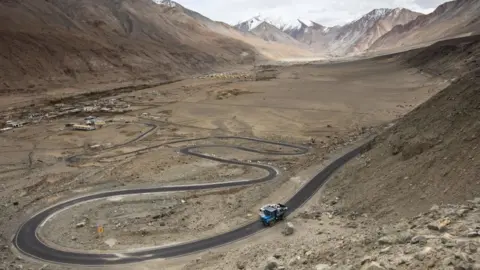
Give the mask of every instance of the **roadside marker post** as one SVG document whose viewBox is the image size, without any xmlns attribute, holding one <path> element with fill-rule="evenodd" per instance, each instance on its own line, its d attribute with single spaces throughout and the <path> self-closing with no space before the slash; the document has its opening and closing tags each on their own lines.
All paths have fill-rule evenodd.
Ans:
<svg viewBox="0 0 480 270">
<path fill-rule="evenodd" d="M 103 225 L 98 225 L 97 228 L 97 232 L 99 236 L 102 236 L 104 231 L 104 229 Z"/>
</svg>

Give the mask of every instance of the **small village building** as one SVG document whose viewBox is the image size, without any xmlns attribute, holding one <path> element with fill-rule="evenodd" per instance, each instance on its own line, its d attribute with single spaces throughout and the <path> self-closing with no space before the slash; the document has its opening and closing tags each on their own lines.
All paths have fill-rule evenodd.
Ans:
<svg viewBox="0 0 480 270">
<path fill-rule="evenodd" d="M 96 110 L 98 108 L 94 106 L 85 106 L 84 108 L 83 106 L 83 111 L 86 112 L 91 112 Z"/>
<path fill-rule="evenodd" d="M 90 131 L 95 130 L 95 127 L 94 126 L 84 125 L 75 124 L 71 127 L 75 130 Z"/>
<path fill-rule="evenodd" d="M 98 119 L 94 121 L 94 125 L 99 126 L 103 126 L 107 123 L 103 120 Z"/>
<path fill-rule="evenodd" d="M 6 122 L 7 127 L 16 128 L 22 127 L 23 125 L 23 123 L 12 121 L 10 120 Z"/>
</svg>

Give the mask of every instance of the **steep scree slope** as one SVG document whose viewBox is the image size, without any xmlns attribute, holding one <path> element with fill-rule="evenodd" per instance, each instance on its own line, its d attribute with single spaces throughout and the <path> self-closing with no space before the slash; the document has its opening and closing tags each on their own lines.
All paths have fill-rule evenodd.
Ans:
<svg viewBox="0 0 480 270">
<path fill-rule="evenodd" d="M 339 207 L 346 211 L 373 214 L 377 218 L 395 219 L 401 216 L 412 216 L 427 209 L 433 204 L 462 202 L 479 195 L 480 189 L 480 120 L 480 36 L 471 37 L 441 42 L 432 46 L 389 57 L 398 59 L 409 65 L 431 73 L 452 77 L 457 77 L 450 86 L 443 90 L 398 121 L 398 123 L 378 137 L 372 150 L 356 161 L 348 164 L 342 171 L 339 179 L 330 183 L 329 187 L 341 198 Z"/>
<path fill-rule="evenodd" d="M 415 19 L 422 14 L 406 9 L 402 8 L 398 8 L 392 10 L 373 24 L 355 43 L 349 50 L 349 52 L 361 52 L 367 50 L 376 40 L 380 38 L 396 26 L 405 24 Z"/>
<path fill-rule="evenodd" d="M 403 25 L 398 25 L 386 34 L 373 43 L 370 50 L 379 50 L 390 49 L 405 46 L 420 46 L 429 42 L 434 42 L 443 39 L 447 39 L 457 37 L 464 35 L 480 34 L 480 1 L 474 0 L 457 0 L 442 4 L 433 12 L 427 15 L 418 16 L 415 20 Z"/>
<path fill-rule="evenodd" d="M 421 14 L 405 9 L 375 9 L 357 20 L 339 28 L 334 40 L 330 41 L 330 50 L 338 54 L 342 54 L 354 52 L 368 48 L 371 43 L 380 37 L 394 26 L 398 24 L 406 23 L 415 18 Z"/>
</svg>

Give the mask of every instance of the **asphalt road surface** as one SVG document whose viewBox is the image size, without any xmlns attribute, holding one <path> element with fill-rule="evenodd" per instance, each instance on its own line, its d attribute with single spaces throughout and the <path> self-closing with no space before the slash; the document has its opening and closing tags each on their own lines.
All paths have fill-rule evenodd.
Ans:
<svg viewBox="0 0 480 270">
<path fill-rule="evenodd" d="M 284 152 L 261 150 L 237 146 L 219 145 L 203 145 L 186 147 L 181 149 L 181 153 L 224 163 L 256 167 L 267 171 L 269 175 L 259 178 L 250 180 L 212 183 L 207 184 L 176 186 L 169 186 L 111 191 L 87 195 L 57 204 L 38 213 L 20 227 L 13 239 L 13 244 L 18 251 L 27 256 L 46 261 L 57 263 L 94 266 L 99 265 L 110 265 L 131 263 L 154 259 L 177 257 L 205 250 L 227 244 L 244 238 L 266 229 L 261 222 L 257 221 L 243 226 L 229 232 L 211 237 L 171 246 L 146 249 L 124 253 L 95 253 L 66 251 L 48 246 L 38 238 L 36 232 L 38 227 L 48 218 L 65 208 L 88 201 L 110 197 L 114 196 L 173 191 L 182 191 L 243 186 L 265 182 L 274 179 L 279 173 L 278 169 L 268 165 L 230 160 L 210 156 L 199 151 L 211 147 L 224 147 L 262 154 L 281 155 L 298 155 L 308 153 L 308 148 L 293 145 L 250 138 L 236 137 L 214 137 L 221 139 L 238 139 L 273 145 L 293 149 L 293 152 Z M 367 142 L 345 154 L 331 163 L 320 172 L 297 192 L 290 200 L 284 203 L 289 207 L 287 215 L 301 206 L 313 196 L 334 171 L 369 147 L 371 143 Z M 201 139 L 192 139 L 183 141 L 195 141 L 207 139 L 202 137 Z"/>
</svg>

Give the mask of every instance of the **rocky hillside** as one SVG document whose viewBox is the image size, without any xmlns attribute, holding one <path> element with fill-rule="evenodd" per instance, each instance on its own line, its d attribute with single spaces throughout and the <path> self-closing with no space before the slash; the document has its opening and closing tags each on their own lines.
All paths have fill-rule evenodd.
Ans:
<svg viewBox="0 0 480 270">
<path fill-rule="evenodd" d="M 117 1 L 103 0 L 64 0 L 30 1 L 11 0 L 0 2 L 0 69 L 1 91 L 43 88 L 50 84 L 54 84 L 100 78 L 113 81 L 151 76 L 157 78 L 168 78 L 180 75 L 205 71 L 214 68 L 251 61 L 255 52 L 253 48 L 245 43 L 217 34 L 184 13 L 170 13 L 170 5 L 160 5 L 148 0 L 121 0 Z"/>
<path fill-rule="evenodd" d="M 270 236 L 255 244 L 246 244 L 224 253 L 214 253 L 192 262 L 182 269 L 193 269 L 191 270 L 218 269 L 219 265 L 224 269 L 254 269 L 277 270 L 283 269 L 314 270 L 379 270 L 394 269 L 398 270 L 427 269 L 452 270 L 461 269 L 479 269 L 480 265 L 479 241 L 480 233 L 477 221 L 480 215 L 480 197 L 459 205 L 432 205 L 430 209 L 414 217 L 390 224 L 377 224 L 375 219 L 364 215 L 355 215 L 355 213 L 337 213 L 332 206 L 323 205 L 296 215 L 291 225 L 283 229 L 283 236 L 278 229 Z"/>
<path fill-rule="evenodd" d="M 398 23 L 406 23 L 415 18 L 420 14 L 404 9 L 375 9 L 359 19 L 339 28 L 333 40 L 328 41 L 330 51 L 341 55 L 362 50 L 368 48 L 371 43 L 380 37 Z"/>
<path fill-rule="evenodd" d="M 442 4 L 432 13 L 427 15 L 423 15 L 408 23 L 403 25 L 398 25 L 382 37 L 373 43 L 370 50 L 382 50 L 394 48 L 402 46 L 411 46 L 415 45 L 420 46 L 426 43 L 465 35 L 480 34 L 480 1 L 472 0 L 457 0 Z"/>
<path fill-rule="evenodd" d="M 387 33 L 396 26 L 405 24 L 415 19 L 422 14 L 406 9 L 402 8 L 398 8 L 389 11 L 372 25 L 368 28 L 366 32 L 362 34 L 360 38 L 349 48 L 348 52 L 361 52 L 369 49 L 372 44 L 377 40 Z"/>
<path fill-rule="evenodd" d="M 374 148 L 363 156 L 359 161 L 349 164 L 343 171 L 341 180 L 332 182 L 330 188 L 337 190 L 336 196 L 342 198 L 338 205 L 342 210 L 373 214 L 379 220 L 383 218 L 394 219 L 403 216 L 414 216 L 420 211 L 425 211 L 434 203 L 458 203 L 478 196 L 480 189 L 480 155 L 478 149 L 480 142 L 480 106 L 480 36 L 475 36 L 441 42 L 426 48 L 388 57 L 396 59 L 423 72 L 442 76 L 446 79 L 452 79 L 451 85 L 408 114 L 376 140 Z"/>
</svg>

